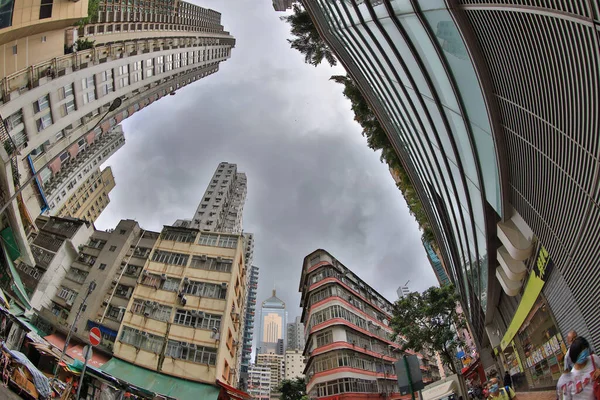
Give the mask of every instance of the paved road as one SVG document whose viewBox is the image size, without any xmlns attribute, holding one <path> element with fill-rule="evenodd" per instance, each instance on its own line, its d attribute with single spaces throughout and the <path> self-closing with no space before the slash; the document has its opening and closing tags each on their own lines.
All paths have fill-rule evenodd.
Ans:
<svg viewBox="0 0 600 400">
<path fill-rule="evenodd" d="M 7 387 L 4 387 L 4 385 L 0 383 L 0 399 L 7 400 L 22 400 L 22 397 L 17 394 Z"/>
</svg>

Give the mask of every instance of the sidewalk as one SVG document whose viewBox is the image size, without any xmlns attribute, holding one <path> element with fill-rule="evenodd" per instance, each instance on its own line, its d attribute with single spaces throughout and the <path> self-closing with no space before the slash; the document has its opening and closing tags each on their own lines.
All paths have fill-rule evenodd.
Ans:
<svg viewBox="0 0 600 400">
<path fill-rule="evenodd" d="M 537 392 L 533 391 L 534 392 L 516 392 L 516 400 L 556 400 L 556 392 L 552 391 L 541 391 Z"/>
</svg>

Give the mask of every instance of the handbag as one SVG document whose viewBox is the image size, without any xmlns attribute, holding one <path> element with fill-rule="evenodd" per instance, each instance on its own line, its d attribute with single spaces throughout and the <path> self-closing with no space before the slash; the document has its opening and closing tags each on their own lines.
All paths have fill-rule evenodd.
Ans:
<svg viewBox="0 0 600 400">
<path fill-rule="evenodd" d="M 593 392 L 596 400 L 600 400 L 600 378 L 598 378 L 593 381 Z M 593 371 L 592 373 L 593 375 L 597 368 L 594 359 L 594 355 L 589 355 L 592 360 Z"/>
</svg>

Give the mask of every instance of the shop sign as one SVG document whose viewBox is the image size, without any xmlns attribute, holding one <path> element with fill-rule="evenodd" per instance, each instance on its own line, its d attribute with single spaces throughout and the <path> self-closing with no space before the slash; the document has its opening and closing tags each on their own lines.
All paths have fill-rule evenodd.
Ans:
<svg viewBox="0 0 600 400">
<path fill-rule="evenodd" d="M 532 273 L 529 276 L 520 304 L 504 336 L 501 341 L 500 346 L 502 350 L 506 349 L 524 322 L 537 299 L 551 271 L 553 264 L 546 249 L 540 245 Z"/>
</svg>

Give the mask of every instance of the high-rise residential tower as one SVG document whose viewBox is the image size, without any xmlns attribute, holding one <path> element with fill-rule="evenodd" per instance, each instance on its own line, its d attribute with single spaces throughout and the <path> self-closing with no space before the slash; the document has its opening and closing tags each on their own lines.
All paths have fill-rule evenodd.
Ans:
<svg viewBox="0 0 600 400">
<path fill-rule="evenodd" d="M 600 47 L 597 37 L 598 10 L 585 0 L 568 0 L 552 2 L 459 0 L 450 2 L 372 0 L 345 2 L 305 0 L 304 4 L 324 39 L 346 70 L 382 126 L 423 208 L 431 236 L 448 276 L 457 289 L 484 367 L 506 368 L 524 377 L 524 385 L 531 389 L 555 387 L 561 371 L 545 367 L 564 357 L 564 338 L 572 328 L 600 348 L 600 313 L 596 295 L 600 280 L 595 264 L 600 255 L 597 237 L 600 218 L 596 166 L 600 153 L 597 143 L 600 124 L 596 114 L 599 99 L 598 70 L 589 66 L 600 64 Z M 523 35 L 523 26 L 532 27 L 531 35 Z M 525 354 L 541 355 L 527 361 Z"/>
<path fill-rule="evenodd" d="M 85 152 L 79 150 L 100 140 L 123 120 L 167 95 L 175 95 L 178 89 L 218 71 L 220 63 L 230 57 L 235 40 L 220 24 L 220 14 L 182 1 L 167 4 L 149 3 L 122 4 L 100 1 L 97 17 L 93 17 L 91 23 L 64 30 L 64 24 L 54 25 L 56 30 L 44 32 L 19 30 L 30 35 L 24 38 L 23 45 L 17 44 L 1 54 L 6 67 L 0 74 L 0 114 L 6 122 L 7 133 L 0 135 L 0 155 L 4 162 L 1 184 L 9 194 L 23 186 L 22 194 L 14 201 L 32 221 L 24 223 L 19 215 L 11 216 L 12 228 L 20 244 L 26 242 L 26 229 L 41 212 L 57 213 L 53 209 L 63 202 L 62 189 L 56 194 L 56 184 L 72 184 L 72 175 L 63 171 L 66 162 L 82 166 Z M 77 37 L 93 42 L 93 46 L 83 46 L 72 52 Z M 86 180 L 75 181 L 74 190 Z M 15 207 L 8 207 L 8 213 L 15 213 Z M 38 173 L 37 178 L 25 184 L 33 175 Z M 55 7 L 57 12 L 63 8 Z"/>
<path fill-rule="evenodd" d="M 248 369 L 250 364 L 254 334 L 256 299 L 259 271 L 259 267 L 252 266 L 249 273 L 248 290 L 245 313 L 244 324 L 243 346 L 242 351 L 242 358 L 240 370 L 240 380 L 243 381 L 248 379 Z"/>
<path fill-rule="evenodd" d="M 261 303 L 261 321 L 260 332 L 258 340 L 258 347 L 257 351 L 259 354 L 276 353 L 277 351 L 277 343 L 279 339 L 283 339 L 285 344 L 285 334 L 287 314 L 285 303 L 276 296 L 276 292 L 274 289 L 271 297 Z"/>
<path fill-rule="evenodd" d="M 243 212 L 247 191 L 247 179 L 245 173 L 237 172 L 237 165 L 225 162 L 221 162 L 216 169 L 199 205 L 193 217 L 189 220 L 177 220 L 174 225 L 181 226 L 186 226 L 204 231 L 211 231 L 237 233 L 242 233 L 242 220 Z"/>
<path fill-rule="evenodd" d="M 301 321 L 301 317 L 297 316 L 294 322 L 287 323 L 287 341 L 286 350 L 304 350 L 305 343 L 304 336 L 304 325 Z"/>
<path fill-rule="evenodd" d="M 285 11 L 291 8 L 294 2 L 294 0 L 273 0 L 273 7 L 275 11 Z"/>
</svg>

